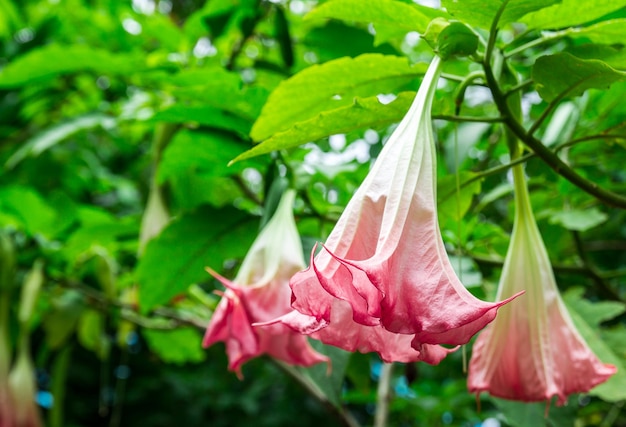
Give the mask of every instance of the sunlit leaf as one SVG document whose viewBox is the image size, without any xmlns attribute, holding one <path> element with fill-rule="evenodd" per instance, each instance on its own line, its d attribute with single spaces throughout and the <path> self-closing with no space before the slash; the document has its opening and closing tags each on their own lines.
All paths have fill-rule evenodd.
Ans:
<svg viewBox="0 0 626 427">
<path fill-rule="evenodd" d="M 608 219 L 608 215 L 600 210 L 596 207 L 584 210 L 580 209 L 573 209 L 556 212 L 550 215 L 550 222 L 559 224 L 569 230 L 580 231 L 585 231 L 601 224 Z"/>
<path fill-rule="evenodd" d="M 11 88 L 26 85 L 42 79 L 49 78 L 59 75 L 87 71 L 106 74 L 123 75 L 136 72 L 145 67 L 144 60 L 141 55 L 118 54 L 84 45 L 70 45 L 66 46 L 55 44 L 52 44 L 30 51 L 12 62 L 0 71 L 0 88 Z"/>
<path fill-rule="evenodd" d="M 231 175 L 241 170 L 244 166 L 240 165 L 229 167 L 228 162 L 240 152 L 243 145 L 238 143 L 232 136 L 226 134 L 191 131 L 181 131 L 176 134 L 164 152 L 158 171 L 159 180 L 164 181 L 185 171 L 192 171 L 211 176 L 224 176 Z"/>
<path fill-rule="evenodd" d="M 353 58 L 343 58 L 307 68 L 279 85 L 270 96 L 250 134 L 255 141 L 261 141 L 278 132 L 286 130 L 295 124 L 312 118 L 324 111 L 336 109 L 353 103 L 355 97 L 365 97 L 392 92 L 425 72 L 426 64 L 411 66 L 405 58 L 375 54 L 368 54 Z"/>
<path fill-rule="evenodd" d="M 626 6 L 625 0 L 590 0 L 582 2 L 575 0 L 563 0 L 558 3 L 552 5 L 546 4 L 545 8 L 526 15 L 521 21 L 525 23 L 532 29 L 558 29 L 582 24 L 593 21 L 601 17 Z"/>
<path fill-rule="evenodd" d="M 28 232 L 34 235 L 42 234 L 50 238 L 59 231 L 59 225 L 64 225 L 57 222 L 57 213 L 33 188 L 22 186 L 13 185 L 0 188 L 0 213 L 7 215 L 7 219 L 11 218 Z"/>
<path fill-rule="evenodd" d="M 443 0 L 442 4 L 453 17 L 469 24 L 484 28 L 489 29 L 494 18 L 502 3 L 502 0 Z M 499 20 L 500 25 L 518 21 L 520 18 L 529 13 L 560 2 L 562 0 L 509 0 Z"/>
<path fill-rule="evenodd" d="M 292 127 L 284 131 L 275 134 L 258 145 L 234 158 L 232 162 L 236 162 L 273 151 L 290 148 L 336 134 L 349 132 L 357 129 L 382 127 L 400 121 L 407 112 L 415 94 L 404 92 L 399 94 L 397 99 L 386 105 L 381 103 L 376 96 L 365 98 L 355 98 L 352 104 L 339 107 L 335 109 L 322 112 L 311 118 L 297 123 Z"/>
<path fill-rule="evenodd" d="M 566 31 L 568 36 L 575 38 L 584 37 L 594 43 L 611 45 L 616 44 L 622 45 L 625 43 L 626 33 L 626 18 L 622 18 L 599 22 L 599 23 L 585 27 L 572 28 Z"/>
<path fill-rule="evenodd" d="M 306 19 L 332 18 L 352 22 L 357 22 L 365 24 L 373 24 L 376 31 L 375 39 L 377 44 L 391 39 L 404 37 L 408 32 L 415 31 L 423 33 L 432 18 L 432 14 L 428 15 L 424 12 L 424 8 L 417 5 L 405 3 L 393 0 L 368 0 L 367 7 L 362 7 L 362 3 L 358 0 L 333 0 L 320 5 L 307 15 Z"/>
</svg>

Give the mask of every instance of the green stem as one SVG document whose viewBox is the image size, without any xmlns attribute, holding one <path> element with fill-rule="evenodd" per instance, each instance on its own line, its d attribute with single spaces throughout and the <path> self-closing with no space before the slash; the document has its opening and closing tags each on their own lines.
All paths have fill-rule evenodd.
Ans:
<svg viewBox="0 0 626 427">
<path fill-rule="evenodd" d="M 601 423 L 598 427 L 609 427 L 613 426 L 619 415 L 626 401 L 622 400 L 612 405 L 610 409 Z"/>
<path fill-rule="evenodd" d="M 393 363 L 383 363 L 381 369 L 377 390 L 377 399 L 374 423 L 374 427 L 386 427 L 387 425 L 389 410 L 389 404 L 392 398 L 391 391 L 391 382 L 393 370 Z"/>
<path fill-rule="evenodd" d="M 569 33 L 566 31 L 562 31 L 560 32 L 554 33 L 547 36 L 543 36 L 539 38 L 535 39 L 520 46 L 509 51 L 504 53 L 505 58 L 509 58 L 518 54 L 529 48 L 535 47 L 554 40 L 557 40 L 567 35 Z"/>
<path fill-rule="evenodd" d="M 526 80 L 528 81 L 521 82 L 507 90 L 504 94 L 504 96 L 508 98 L 510 95 L 516 92 L 524 89 L 530 86 L 534 83 L 532 80 Z"/>
<path fill-rule="evenodd" d="M 619 139 L 623 140 L 626 139 L 626 135 L 612 134 L 597 134 L 593 135 L 590 135 L 573 139 L 562 143 L 554 147 L 554 152 L 557 153 L 562 149 L 576 145 L 580 143 L 600 139 Z"/>
<path fill-rule="evenodd" d="M 516 165 L 523 163 L 534 156 L 531 152 L 514 160 L 506 164 L 500 165 L 486 170 L 475 175 L 459 184 L 459 189 L 465 188 L 467 186 L 486 177 L 498 174 L 503 172 L 511 168 Z M 449 198 L 456 195 L 457 190 L 455 189 L 437 199 L 439 203 L 446 201 Z"/>
<path fill-rule="evenodd" d="M 484 80 L 484 73 L 481 71 L 476 71 L 469 74 L 460 84 L 456 89 L 455 102 L 455 115 L 459 115 L 464 98 L 467 87 L 472 84 L 475 80 L 482 79 Z"/>
<path fill-rule="evenodd" d="M 514 117 L 507 103 L 506 98 L 499 85 L 495 76 L 490 62 L 495 44 L 495 32 L 497 29 L 497 18 L 493 24 L 483 66 L 485 73 L 485 77 L 492 93 L 494 101 L 500 113 L 504 118 L 504 122 L 509 129 L 529 148 L 551 168 L 558 174 L 582 190 L 595 197 L 599 200 L 609 205 L 617 207 L 622 209 L 626 209 L 626 197 L 602 188 L 595 183 L 581 176 L 565 163 L 539 140 L 527 132 L 520 123 Z M 506 2 L 503 2 L 499 12 L 502 10 Z"/>
<path fill-rule="evenodd" d="M 121 424 L 122 411 L 127 381 L 127 377 L 116 376 L 114 398 L 113 406 L 110 420 L 109 427 L 119 427 Z M 126 346 L 121 351 L 119 367 L 127 367 L 130 355 Z"/>
<path fill-rule="evenodd" d="M 436 115 L 432 115 L 432 119 L 443 120 L 454 122 L 469 122 L 492 123 L 496 123 L 505 121 L 503 117 L 476 117 L 472 116 L 450 115 L 438 115 L 434 114 Z"/>
<path fill-rule="evenodd" d="M 62 348 L 55 359 L 52 367 L 51 374 L 52 381 L 51 384 L 51 391 L 54 398 L 54 403 L 48 415 L 48 421 L 49 427 L 64 427 L 64 405 L 66 393 L 66 383 L 71 359 L 72 345 L 67 345 Z"/>
</svg>

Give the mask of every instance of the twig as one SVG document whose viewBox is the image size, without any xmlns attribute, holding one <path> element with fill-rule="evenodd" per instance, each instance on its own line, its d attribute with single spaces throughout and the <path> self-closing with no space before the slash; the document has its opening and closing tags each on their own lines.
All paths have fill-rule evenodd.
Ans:
<svg viewBox="0 0 626 427">
<path fill-rule="evenodd" d="M 619 415 L 626 401 L 622 400 L 612 405 L 610 409 L 602 421 L 599 427 L 609 427 L 613 426 Z"/>
<path fill-rule="evenodd" d="M 123 303 L 117 300 L 110 299 L 103 293 L 78 283 L 61 282 L 57 281 L 58 284 L 66 288 L 76 290 L 92 301 L 92 307 L 102 312 L 108 312 L 109 307 L 115 307 L 120 308 L 119 314 L 121 318 L 146 329 L 169 330 L 175 329 L 181 326 L 189 326 L 201 329 L 206 329 L 206 322 L 202 320 L 181 315 L 174 310 L 163 307 L 157 308 L 152 311 L 154 316 L 144 316 L 139 313 L 134 305 Z"/>
<path fill-rule="evenodd" d="M 350 412 L 345 410 L 341 407 L 334 405 L 327 397 L 324 393 L 310 378 L 303 374 L 296 368 L 281 361 L 275 359 L 271 359 L 277 366 L 290 376 L 303 387 L 325 407 L 332 413 L 338 417 L 345 427 L 361 427 L 358 421 L 354 418 Z"/>
<path fill-rule="evenodd" d="M 391 381 L 393 369 L 393 363 L 383 363 L 381 369 L 377 391 L 377 399 L 374 423 L 374 427 L 386 427 L 389 413 L 389 404 L 392 398 L 391 389 Z"/>
<path fill-rule="evenodd" d="M 492 123 L 496 123 L 503 122 L 505 119 L 502 117 L 479 117 L 456 115 L 433 115 L 431 119 L 445 120 L 455 122 L 473 122 Z"/>
<path fill-rule="evenodd" d="M 231 178 L 237 185 L 244 194 L 244 195 L 250 199 L 256 204 L 263 207 L 263 202 L 246 184 L 241 176 L 236 174 L 231 176 Z"/>
<path fill-rule="evenodd" d="M 575 243 L 576 249 L 584 268 L 588 271 L 588 275 L 596 284 L 601 290 L 604 295 L 608 298 L 619 301 L 621 300 L 619 293 L 618 293 L 610 287 L 600 275 L 588 255 L 580 235 L 580 232 L 576 231 L 572 231 L 572 235 Z"/>
<path fill-rule="evenodd" d="M 539 140 L 528 133 L 518 121 L 514 119 L 507 102 L 506 98 L 498 84 L 492 68 L 491 63 L 497 31 L 497 23 L 508 1 L 504 1 L 501 5 L 492 26 L 483 64 L 486 79 L 496 105 L 507 127 L 529 148 L 551 168 L 558 174 L 582 190 L 595 197 L 606 204 L 626 210 L 626 197 L 603 188 L 580 175 L 565 163 Z"/>
</svg>

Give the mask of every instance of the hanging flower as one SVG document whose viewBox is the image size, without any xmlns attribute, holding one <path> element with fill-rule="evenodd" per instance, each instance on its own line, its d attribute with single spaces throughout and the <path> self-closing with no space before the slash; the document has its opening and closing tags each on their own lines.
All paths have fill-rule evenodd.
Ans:
<svg viewBox="0 0 626 427">
<path fill-rule="evenodd" d="M 9 398 L 12 420 L 13 424 L 8 425 L 15 427 L 38 427 L 42 425 L 37 405 L 35 401 L 36 387 L 36 381 L 34 373 L 34 367 L 29 352 L 28 344 L 29 340 L 26 338 L 25 343 L 21 344 L 18 353 L 15 364 L 11 370 L 8 381 L 9 391 Z"/>
<path fill-rule="evenodd" d="M 497 397 L 528 402 L 549 400 L 556 395 L 558 405 L 565 404 L 568 394 L 584 392 L 605 381 L 616 372 L 616 368 L 601 362 L 590 349 L 575 327 L 559 294 L 547 252 L 533 215 L 522 167 L 517 165 L 513 170 L 514 177 L 516 213 L 510 246 L 505 260 L 496 298 L 505 298 L 525 288 L 526 293 L 516 303 L 502 309 L 498 317 L 478 338 L 474 346 L 469 368 L 468 387 L 470 391 L 478 393 L 485 391 Z"/>
<path fill-rule="evenodd" d="M 276 318 L 290 311 L 290 289 L 288 285 L 290 277 L 305 266 L 300 239 L 296 227 L 292 211 L 292 206 L 295 196 L 295 190 L 288 190 L 283 196 L 275 214 L 258 236 L 244 260 L 236 277 L 232 282 L 210 269 L 206 269 L 227 287 L 204 336 L 203 346 L 207 347 L 218 341 L 225 341 L 229 362 L 229 369 L 236 372 L 241 377 L 241 365 L 252 358 L 265 354 L 293 365 L 309 366 L 321 362 L 328 362 L 329 358 L 314 351 L 308 342 L 307 337 L 295 332 L 283 325 L 274 325 L 263 328 L 253 328 L 252 323 L 263 322 Z"/>
<path fill-rule="evenodd" d="M 19 310 L 18 312 L 19 332 L 17 355 L 8 377 L 8 389 L 10 412 L 9 419 L 13 424 L 8 425 L 14 427 L 38 427 L 42 425 L 38 408 L 35 400 L 37 388 L 34 368 L 30 353 L 30 331 L 29 324 L 33 316 L 39 293 L 44 281 L 43 263 L 38 260 L 26 276 L 22 286 Z"/>
<path fill-rule="evenodd" d="M 450 350 L 437 345 L 442 344 L 459 345 L 465 343 L 496 316 L 497 308 L 507 302 L 491 303 L 479 301 L 468 292 L 458 279 L 447 256 L 438 225 L 436 203 L 436 157 L 430 111 L 440 69 L 440 59 L 436 57 L 431 64 L 409 111 L 387 142 L 370 172 L 349 203 L 318 255 L 312 260 L 308 269 L 295 275 L 290 282 L 293 291 L 292 304 L 295 311 L 277 321 L 325 342 L 351 351 L 376 352 L 387 362 L 422 360 L 437 364 Z"/>
</svg>

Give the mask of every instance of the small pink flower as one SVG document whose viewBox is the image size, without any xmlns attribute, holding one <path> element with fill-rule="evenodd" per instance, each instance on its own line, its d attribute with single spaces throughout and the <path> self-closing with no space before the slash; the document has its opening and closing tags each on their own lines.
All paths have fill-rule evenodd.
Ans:
<svg viewBox="0 0 626 427">
<path fill-rule="evenodd" d="M 289 189 L 283 196 L 275 214 L 258 236 L 244 260 L 237 276 L 232 282 L 207 268 L 207 271 L 223 283 L 227 288 L 209 324 L 202 344 L 207 347 L 219 341 L 225 342 L 229 361 L 229 369 L 236 372 L 241 378 L 241 365 L 254 357 L 266 354 L 293 365 L 309 366 L 321 362 L 329 362 L 327 357 L 314 351 L 306 337 L 282 325 L 273 325 L 262 328 L 253 328 L 252 323 L 265 322 L 283 315 L 291 310 L 290 303 L 291 292 L 288 285 L 290 277 L 305 266 L 300 239 L 296 227 L 292 211 L 292 206 L 295 196 L 295 191 Z"/>
<path fill-rule="evenodd" d="M 280 318 L 280 322 L 329 344 L 351 351 L 376 352 L 387 362 L 424 360 L 429 363 L 438 363 L 451 349 L 442 348 L 439 344 L 459 345 L 465 343 L 496 316 L 497 308 L 510 300 L 497 303 L 482 302 L 471 295 L 458 279 L 447 256 L 438 225 L 436 199 L 436 156 L 430 111 L 440 69 L 440 59 L 436 57 L 431 64 L 409 111 L 388 140 L 370 172 L 349 203 L 319 254 L 312 260 L 308 269 L 295 275 L 290 282 L 293 291 L 292 306 L 297 311 Z"/>
<path fill-rule="evenodd" d="M 21 345 L 15 363 L 10 372 L 8 380 L 9 402 L 10 413 L 8 426 L 15 427 L 38 427 L 42 425 L 38 408 L 35 401 L 36 387 L 36 381 L 34 373 L 34 368 L 27 345 Z"/>
<path fill-rule="evenodd" d="M 468 387 L 470 391 L 478 393 L 485 391 L 496 397 L 527 402 L 548 400 L 557 395 L 557 405 L 565 404 L 568 394 L 585 392 L 605 381 L 616 372 L 616 367 L 601 362 L 590 349 L 575 327 L 560 296 L 546 249 L 533 215 L 521 165 L 513 169 L 515 186 L 516 210 L 514 226 L 498 289 L 497 298 L 505 298 L 525 288 L 525 295 L 513 304 L 503 308 L 495 321 L 480 334 L 474 346 L 469 368 Z"/>
</svg>

